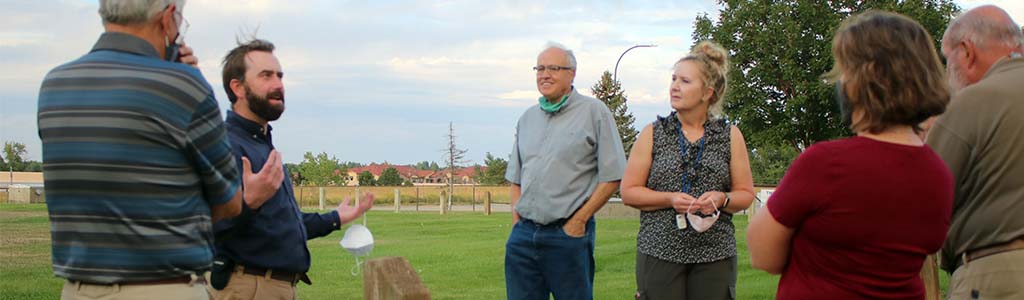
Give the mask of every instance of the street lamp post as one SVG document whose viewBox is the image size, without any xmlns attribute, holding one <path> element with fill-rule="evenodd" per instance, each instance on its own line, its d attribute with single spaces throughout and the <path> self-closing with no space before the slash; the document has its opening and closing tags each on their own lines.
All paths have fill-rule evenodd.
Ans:
<svg viewBox="0 0 1024 300">
<path fill-rule="evenodd" d="M 621 61 L 622 57 L 631 50 L 635 48 L 648 47 L 657 47 L 657 45 L 649 44 L 644 44 L 640 45 L 635 45 L 629 48 L 622 53 L 616 63 L 613 74 L 613 80 L 617 82 L 617 72 L 618 66 Z"/>
</svg>

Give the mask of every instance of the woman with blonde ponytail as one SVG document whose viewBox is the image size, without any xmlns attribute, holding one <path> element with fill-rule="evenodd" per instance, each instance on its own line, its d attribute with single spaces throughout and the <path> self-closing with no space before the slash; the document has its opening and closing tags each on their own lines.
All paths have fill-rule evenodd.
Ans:
<svg viewBox="0 0 1024 300">
<path fill-rule="evenodd" d="M 661 117 L 644 128 L 632 149 L 620 187 L 624 203 L 642 211 L 637 246 L 636 273 L 638 299 L 734 299 L 737 270 L 737 254 L 732 214 L 748 208 L 754 197 L 753 183 L 746 146 L 740 130 L 725 118 L 722 111 L 727 87 L 728 53 L 720 45 L 705 41 L 697 44 L 691 52 L 675 63 L 669 93 L 672 112 L 666 117 Z"/>
</svg>

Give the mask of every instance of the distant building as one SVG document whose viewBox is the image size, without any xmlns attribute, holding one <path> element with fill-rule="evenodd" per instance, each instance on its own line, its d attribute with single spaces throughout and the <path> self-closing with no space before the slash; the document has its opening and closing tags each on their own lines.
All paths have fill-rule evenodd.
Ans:
<svg viewBox="0 0 1024 300">
<path fill-rule="evenodd" d="M 382 164 L 372 163 L 364 167 L 350 168 L 347 173 L 348 186 L 354 186 L 359 185 L 358 178 L 358 174 L 367 171 L 372 174 L 375 180 L 379 180 L 379 178 L 384 171 L 389 168 L 395 168 L 398 172 L 399 176 L 405 181 L 411 182 L 414 185 L 443 185 L 448 183 L 448 176 L 446 168 L 438 171 L 417 169 L 411 166 L 405 165 L 393 165 L 386 163 Z M 476 166 L 455 169 L 453 184 L 477 184 L 476 179 Z M 481 170 L 486 170 L 486 167 L 480 166 Z"/>
</svg>

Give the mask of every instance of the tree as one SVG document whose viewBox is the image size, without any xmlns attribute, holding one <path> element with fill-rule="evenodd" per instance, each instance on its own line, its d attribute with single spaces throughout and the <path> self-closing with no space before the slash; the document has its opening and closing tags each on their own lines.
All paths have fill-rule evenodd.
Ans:
<svg viewBox="0 0 1024 300">
<path fill-rule="evenodd" d="M 623 147 L 627 157 L 637 136 L 638 132 L 633 126 L 635 118 L 632 114 L 628 112 L 627 98 L 618 81 L 612 79 L 612 74 L 606 70 L 599 81 L 591 88 L 591 92 L 609 108 L 615 120 L 619 132 L 621 136 Z"/>
<path fill-rule="evenodd" d="M 490 152 L 486 153 L 485 164 L 487 168 L 484 170 L 479 166 L 476 167 L 477 181 L 485 185 L 503 185 L 508 183 L 504 176 L 507 168 L 508 161 L 502 158 L 493 156 Z"/>
<path fill-rule="evenodd" d="M 374 178 L 373 174 L 368 171 L 363 171 L 357 175 L 357 179 L 359 186 L 374 186 L 376 185 L 376 181 Z"/>
<path fill-rule="evenodd" d="M 341 166 L 337 158 L 333 156 L 329 156 L 324 152 L 314 155 L 310 152 L 305 152 L 303 161 L 298 166 L 298 170 L 305 183 L 317 186 L 342 185 L 346 185 L 347 181 L 345 175 L 347 172 L 347 168 Z"/>
<path fill-rule="evenodd" d="M 870 1 L 848 0 L 824 2 L 791 0 L 765 1 L 719 0 L 722 6 L 717 20 L 712 20 L 706 15 L 696 17 L 693 41 L 712 40 L 730 50 L 729 90 L 725 96 L 725 110 L 732 122 L 743 129 L 745 138 L 752 153 L 751 162 L 756 181 L 760 182 L 776 177 L 769 166 L 788 165 L 797 154 L 816 142 L 847 136 L 852 133 L 841 125 L 839 111 L 833 99 L 834 87 L 825 83 L 820 77 L 832 68 L 831 41 L 835 31 L 842 21 L 852 15 L 871 9 L 887 10 L 903 14 L 920 22 L 932 36 L 937 47 L 947 24 L 960 9 L 949 0 L 921 0 L 909 1 L 887 0 Z M 783 152 L 780 147 L 790 147 Z"/>
<path fill-rule="evenodd" d="M 26 167 L 25 157 L 27 159 L 27 152 L 25 144 L 17 142 L 8 141 L 4 143 L 3 153 L 4 155 L 4 160 L 9 170 L 18 171 L 24 171 Z"/>
<path fill-rule="evenodd" d="M 347 170 L 348 169 L 362 167 L 366 166 L 365 165 L 361 163 L 355 162 L 341 162 L 339 165 Z"/>
<path fill-rule="evenodd" d="M 452 197 L 454 190 L 455 169 L 460 165 L 468 163 L 468 160 L 465 159 L 465 155 L 468 150 L 466 149 L 460 149 L 456 146 L 453 126 L 450 121 L 449 128 L 449 133 L 447 134 L 448 142 L 448 146 L 444 149 L 443 149 L 445 157 L 448 190 L 447 197 L 447 205 L 450 210 L 452 203 Z"/>
<path fill-rule="evenodd" d="M 302 175 L 300 167 L 298 164 L 289 163 L 285 163 L 284 165 L 285 171 L 289 173 L 287 174 L 295 185 L 303 185 L 306 179 Z"/>
<path fill-rule="evenodd" d="M 376 185 L 381 186 L 398 186 L 402 185 L 403 181 L 398 172 L 398 170 L 392 167 L 388 167 L 390 168 L 385 169 L 380 176 L 376 182 Z"/>
</svg>

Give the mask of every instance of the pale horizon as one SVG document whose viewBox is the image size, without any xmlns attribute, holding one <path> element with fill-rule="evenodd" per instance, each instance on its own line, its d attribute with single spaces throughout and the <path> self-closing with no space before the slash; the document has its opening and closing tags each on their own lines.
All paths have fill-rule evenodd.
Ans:
<svg viewBox="0 0 1024 300">
<path fill-rule="evenodd" d="M 293 1 L 259 0 L 240 5 L 233 1 L 189 0 L 182 11 L 191 25 L 184 39 L 196 51 L 202 73 L 214 89 L 222 111 L 230 108 L 220 81 L 220 61 L 238 38 L 257 30 L 257 37 L 273 42 L 285 73 L 286 112 L 273 123 L 275 144 L 287 163 L 300 163 L 305 152 L 326 153 L 342 161 L 412 165 L 422 161 L 442 162 L 449 122 L 453 122 L 458 148 L 468 149 L 469 164 L 483 164 L 486 153 L 506 159 L 510 153 L 516 121 L 524 110 L 538 102 L 533 70 L 536 56 L 548 41 L 560 42 L 575 51 L 579 64 L 574 86 L 586 96 L 605 70 L 611 72 L 622 51 L 636 44 L 655 44 L 659 47 L 633 49 L 622 59 L 617 73 L 638 129 L 670 111 L 667 98 L 671 65 L 691 47 L 694 18 L 705 13 L 715 20 L 719 8 L 715 1 L 705 0 L 674 3 L 589 2 L 582 4 L 500 1 L 489 3 L 454 1 L 379 3 L 345 3 L 333 1 Z M 0 78 L 0 88 L 4 91 L 0 106 L 0 140 L 25 143 L 28 160 L 42 161 L 36 122 L 36 104 L 39 85 L 48 70 L 86 54 L 102 31 L 96 0 L 45 0 L 41 1 L 4 1 L 8 9 L 0 12 L 0 68 L 7 71 Z M 1007 10 L 1017 23 L 1024 21 L 1024 1 L 960 1 L 953 1 L 964 10 L 990 3 Z"/>
</svg>

